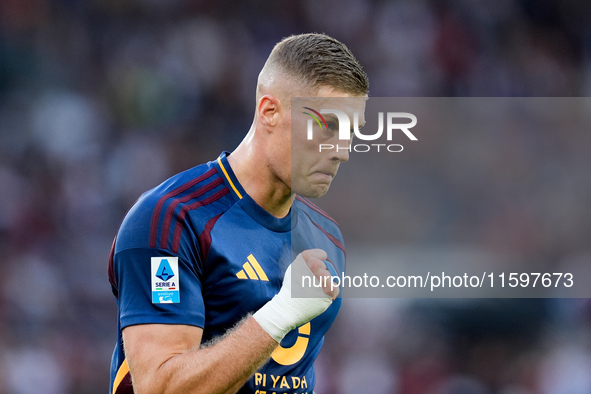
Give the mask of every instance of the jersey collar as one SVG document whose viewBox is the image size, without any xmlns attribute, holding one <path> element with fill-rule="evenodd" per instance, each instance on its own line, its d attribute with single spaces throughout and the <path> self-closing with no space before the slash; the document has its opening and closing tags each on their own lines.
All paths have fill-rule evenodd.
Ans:
<svg viewBox="0 0 591 394">
<path fill-rule="evenodd" d="M 293 204 L 289 213 L 285 218 L 277 218 L 269 213 L 255 202 L 246 192 L 236 177 L 227 159 L 229 152 L 222 152 L 215 163 L 223 177 L 224 181 L 230 190 L 235 199 L 244 211 L 252 218 L 260 224 L 273 231 L 280 232 L 286 232 L 291 230 L 296 225 L 297 215 L 294 214 L 295 204 Z M 291 222 L 293 217 L 294 223 Z"/>
</svg>

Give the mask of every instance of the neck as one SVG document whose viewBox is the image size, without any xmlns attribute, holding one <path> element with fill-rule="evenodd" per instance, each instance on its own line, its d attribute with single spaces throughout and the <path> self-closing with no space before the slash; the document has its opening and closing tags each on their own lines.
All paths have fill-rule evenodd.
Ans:
<svg viewBox="0 0 591 394">
<path fill-rule="evenodd" d="M 272 215 L 279 218 L 285 217 L 289 212 L 293 201 L 295 197 L 291 192 L 290 186 L 277 177 L 264 154 L 265 150 L 253 139 L 254 131 L 252 128 L 245 138 L 241 143 L 228 157 L 228 161 L 236 177 L 244 189 L 253 200 L 260 206 Z"/>
</svg>

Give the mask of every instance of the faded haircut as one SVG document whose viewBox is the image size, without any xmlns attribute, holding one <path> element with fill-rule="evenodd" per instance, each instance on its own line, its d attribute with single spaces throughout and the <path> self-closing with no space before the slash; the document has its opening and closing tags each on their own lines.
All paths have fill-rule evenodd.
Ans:
<svg viewBox="0 0 591 394">
<path fill-rule="evenodd" d="M 325 34 L 313 33 L 292 35 L 277 43 L 269 56 L 268 63 L 278 66 L 282 70 L 292 75 L 301 82 L 314 90 L 326 85 L 342 92 L 357 96 L 366 95 L 369 89 L 369 82 L 366 74 L 352 52 L 341 42 Z"/>
</svg>

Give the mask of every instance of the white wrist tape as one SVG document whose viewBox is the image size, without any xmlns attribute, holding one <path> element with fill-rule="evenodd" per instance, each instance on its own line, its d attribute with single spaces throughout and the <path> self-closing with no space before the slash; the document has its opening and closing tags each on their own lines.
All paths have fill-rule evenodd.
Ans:
<svg viewBox="0 0 591 394">
<path fill-rule="evenodd" d="M 278 294 L 277 294 L 253 315 L 258 324 L 272 337 L 279 343 L 286 334 L 297 327 L 306 323 L 325 311 L 332 304 L 332 298 L 324 293 L 322 289 L 317 287 L 305 289 L 308 295 L 312 295 L 313 298 L 292 298 L 292 279 L 295 286 L 302 286 L 302 277 L 308 277 L 313 279 L 314 275 L 307 265 L 303 257 L 299 254 L 286 270 L 282 286 Z"/>
</svg>

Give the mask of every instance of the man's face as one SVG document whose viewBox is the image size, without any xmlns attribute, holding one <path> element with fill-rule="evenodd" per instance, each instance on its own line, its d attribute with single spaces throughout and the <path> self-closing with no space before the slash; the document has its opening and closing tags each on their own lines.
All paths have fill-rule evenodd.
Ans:
<svg viewBox="0 0 591 394">
<path fill-rule="evenodd" d="M 349 159 L 349 149 L 353 132 L 355 112 L 357 113 L 359 128 L 365 124 L 364 112 L 367 96 L 354 96 L 326 87 L 322 87 L 315 98 L 306 99 L 292 98 L 291 123 L 291 191 L 301 196 L 315 198 L 323 196 L 328 190 L 332 181 L 336 175 L 340 164 Z M 339 120 L 335 114 L 328 113 L 317 115 L 324 109 L 335 109 L 341 111 L 347 115 L 350 121 L 350 129 L 346 139 L 339 139 Z M 312 126 L 312 137 L 308 132 L 308 123 L 310 119 Z"/>
</svg>

